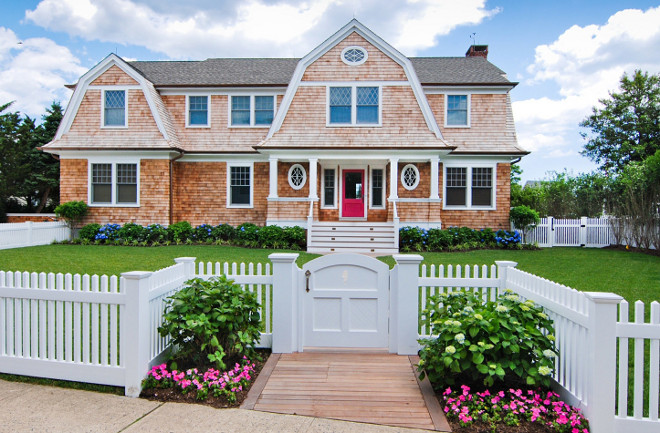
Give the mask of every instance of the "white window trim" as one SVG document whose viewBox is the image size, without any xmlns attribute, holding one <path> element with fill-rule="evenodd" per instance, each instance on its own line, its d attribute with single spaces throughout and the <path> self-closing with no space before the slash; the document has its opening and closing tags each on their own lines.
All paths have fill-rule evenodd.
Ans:
<svg viewBox="0 0 660 433">
<path fill-rule="evenodd" d="M 235 93 L 228 96 L 228 119 L 227 117 L 228 128 L 270 128 L 272 124 L 255 124 L 255 96 L 268 96 L 273 98 L 273 122 L 277 113 L 277 95 L 273 93 L 262 94 L 248 93 Z M 232 98 L 236 96 L 250 96 L 250 125 L 232 125 Z"/>
<path fill-rule="evenodd" d="M 254 208 L 254 202 L 253 198 L 255 185 L 254 184 L 254 162 L 227 162 L 227 170 L 226 191 L 226 208 Z M 250 167 L 250 204 L 231 204 L 231 167 Z"/>
<path fill-rule="evenodd" d="M 300 164 L 294 164 L 289 168 L 287 177 L 290 187 L 295 190 L 299 190 L 303 188 L 307 181 L 307 174 L 305 168 Z M 301 184 L 297 186 L 293 184 L 291 176 L 294 169 L 295 168 L 299 168 L 302 170 L 303 176 L 303 180 Z"/>
<path fill-rule="evenodd" d="M 140 189 L 141 185 L 140 176 L 140 160 L 132 158 L 130 159 L 121 158 L 113 159 L 103 159 L 95 158 L 93 159 L 88 159 L 88 197 L 87 202 L 89 207 L 140 207 Z M 137 179 L 136 203 L 116 203 L 117 172 L 116 168 L 117 164 L 136 164 L 136 181 Z M 92 164 L 112 164 L 112 176 L 111 199 L 111 203 L 92 203 Z"/>
<path fill-rule="evenodd" d="M 369 179 L 370 183 L 369 196 L 369 209 L 377 209 L 379 210 L 386 209 L 386 192 L 387 186 L 386 169 L 386 165 L 371 165 L 369 168 Z M 373 206 L 373 189 L 371 189 L 373 184 L 372 171 L 376 169 L 382 170 L 383 176 L 382 183 L 382 194 L 381 201 L 382 205 L 378 206 Z"/>
<path fill-rule="evenodd" d="M 359 46 L 349 46 L 342 50 L 341 55 L 341 60 L 346 64 L 350 66 L 358 66 L 365 63 L 366 62 L 368 58 L 368 54 L 367 50 L 363 47 Z M 357 62 L 350 62 L 346 60 L 344 56 L 347 51 L 351 50 L 352 49 L 358 49 L 364 53 L 364 57 L 361 61 Z"/>
<path fill-rule="evenodd" d="M 102 89 L 101 96 L 101 129 L 128 129 L 128 89 L 124 88 L 106 88 L 108 87 Z M 124 125 L 105 125 L 105 95 L 107 91 L 124 91 L 125 95 L 124 102 L 125 102 L 124 113 Z"/>
<path fill-rule="evenodd" d="M 400 181 L 402 185 L 406 190 L 411 191 L 415 190 L 419 184 L 420 182 L 420 173 L 418 169 L 415 164 L 407 164 L 401 169 L 400 174 Z M 405 171 L 409 168 L 412 168 L 415 172 L 416 176 L 416 180 L 414 184 L 415 185 L 409 186 L 407 185 L 404 180 L 404 175 Z"/>
<path fill-rule="evenodd" d="M 443 166 L 443 209 L 452 210 L 496 210 L 496 199 L 497 195 L 496 191 L 497 187 L 497 164 L 469 163 L 445 163 Z M 492 174 L 491 201 L 491 206 L 473 206 L 471 202 L 472 196 L 472 168 L 492 168 Z M 445 198 L 447 195 L 447 168 L 467 168 L 466 191 L 466 205 L 447 205 Z"/>
<path fill-rule="evenodd" d="M 338 209 L 338 174 L 339 170 L 337 166 L 327 167 L 321 166 L 321 209 Z M 327 169 L 331 169 L 334 170 L 334 180 L 333 178 L 334 186 L 334 200 L 333 198 L 334 205 L 332 206 L 325 205 L 325 175 L 324 171 Z"/>
<path fill-rule="evenodd" d="M 368 85 L 361 83 L 356 83 L 346 84 L 339 83 L 326 86 L 326 127 L 382 127 L 382 85 Z M 356 87 L 378 87 L 378 93 L 379 102 L 378 107 L 378 123 L 371 123 L 367 124 L 361 123 L 357 123 L 357 94 Z M 352 88 L 351 95 L 351 123 L 330 123 L 330 87 L 348 87 Z"/>
<path fill-rule="evenodd" d="M 471 93 L 465 92 L 446 92 L 444 99 L 444 128 L 471 128 Z M 467 96 L 467 125 L 450 125 L 447 123 L 448 117 L 448 95 L 457 96 Z"/>
<path fill-rule="evenodd" d="M 211 128 L 211 96 L 204 94 L 186 94 L 185 97 L 186 104 L 185 113 L 185 128 Z M 197 97 L 203 96 L 207 98 L 207 124 L 190 124 L 190 96 Z"/>
</svg>

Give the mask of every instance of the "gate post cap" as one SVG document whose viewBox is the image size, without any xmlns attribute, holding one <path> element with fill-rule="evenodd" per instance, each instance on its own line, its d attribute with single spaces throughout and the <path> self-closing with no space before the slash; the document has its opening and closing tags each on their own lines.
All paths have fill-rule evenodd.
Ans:
<svg viewBox="0 0 660 433">
<path fill-rule="evenodd" d="M 495 261 L 495 264 L 499 267 L 512 267 L 512 268 L 516 267 L 518 263 L 513 261 Z"/>
<path fill-rule="evenodd" d="M 268 258 L 274 263 L 291 263 L 295 262 L 299 255 L 298 253 L 273 253 L 268 256 Z"/>
<path fill-rule="evenodd" d="M 397 264 L 417 264 L 421 263 L 424 259 L 422 255 L 416 254 L 394 254 L 393 257 Z"/>
</svg>

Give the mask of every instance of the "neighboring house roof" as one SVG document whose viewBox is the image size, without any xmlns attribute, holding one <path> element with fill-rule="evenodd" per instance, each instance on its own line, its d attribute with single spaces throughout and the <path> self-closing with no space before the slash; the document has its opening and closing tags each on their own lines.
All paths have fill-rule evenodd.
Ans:
<svg viewBox="0 0 660 433">
<path fill-rule="evenodd" d="M 251 86 L 288 86 L 300 58 L 213 58 L 202 61 L 136 61 L 127 63 L 158 87 Z M 457 85 L 461 84 L 480 85 L 516 85 L 507 79 L 504 72 L 482 57 L 414 57 L 409 58 L 422 85 Z"/>
</svg>

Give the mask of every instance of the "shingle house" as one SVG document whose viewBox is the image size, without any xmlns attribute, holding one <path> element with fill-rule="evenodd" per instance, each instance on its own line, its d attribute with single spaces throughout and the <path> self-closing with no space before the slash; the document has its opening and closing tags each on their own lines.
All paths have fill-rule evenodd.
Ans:
<svg viewBox="0 0 660 433">
<path fill-rule="evenodd" d="M 508 228 L 510 162 L 527 153 L 517 145 L 509 93 L 516 84 L 487 60 L 487 46 L 471 46 L 465 57 L 407 58 L 359 22 L 353 20 L 302 58 L 225 58 L 200 61 L 125 61 L 112 53 L 79 79 L 55 139 L 43 148 L 61 160 L 61 201 L 84 200 L 92 208 L 87 222 L 169 223 L 186 220 L 194 224 L 243 223 L 297 225 L 307 228 L 309 251 L 340 251 L 348 249 L 381 252 L 397 250 L 399 226 L 441 227 L 460 226 Z"/>
</svg>

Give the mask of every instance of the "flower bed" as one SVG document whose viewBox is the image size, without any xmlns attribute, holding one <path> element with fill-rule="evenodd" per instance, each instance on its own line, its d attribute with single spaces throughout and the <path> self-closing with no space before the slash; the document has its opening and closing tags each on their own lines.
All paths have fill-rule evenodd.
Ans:
<svg viewBox="0 0 660 433">
<path fill-rule="evenodd" d="M 573 408 L 560 400 L 559 395 L 551 391 L 511 389 L 492 393 L 488 390 L 472 393 L 468 386 L 462 385 L 460 391 L 447 388 L 438 399 L 444 404 L 444 410 L 454 432 L 463 433 L 482 431 L 529 431 L 571 433 L 589 433 L 588 422 L 579 409 Z M 532 429 L 522 427 L 537 427 Z"/>
<path fill-rule="evenodd" d="M 478 230 L 467 227 L 450 227 L 446 229 L 424 229 L 417 227 L 406 226 L 401 228 L 399 232 L 400 249 L 404 252 L 415 251 L 419 252 L 426 251 L 464 251 L 478 249 L 501 248 L 514 249 L 531 248 L 535 247 L 522 244 L 520 233 L 516 231 L 499 230 L 495 231 L 489 228 Z"/>
</svg>

